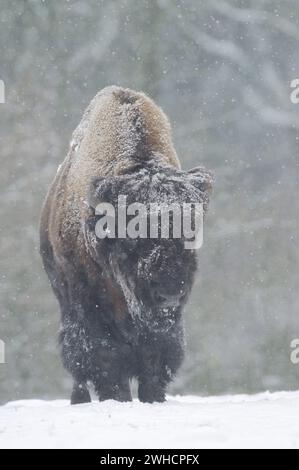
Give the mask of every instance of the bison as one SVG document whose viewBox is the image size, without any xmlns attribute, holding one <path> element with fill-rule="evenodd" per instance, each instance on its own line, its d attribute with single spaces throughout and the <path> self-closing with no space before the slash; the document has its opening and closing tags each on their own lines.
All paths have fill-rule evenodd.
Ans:
<svg viewBox="0 0 299 470">
<path fill-rule="evenodd" d="M 130 379 L 138 379 L 138 397 L 143 402 L 161 402 L 165 400 L 166 387 L 173 378 L 182 361 L 184 353 L 184 339 L 182 311 L 191 290 L 196 268 L 196 253 L 194 249 L 185 249 L 183 237 L 132 238 L 128 237 L 96 237 L 96 227 L 103 214 L 97 213 L 96 206 L 104 201 L 115 205 L 120 194 L 126 196 L 128 203 L 143 203 L 150 212 L 150 202 L 202 203 L 206 210 L 213 180 L 210 172 L 202 168 L 182 172 L 172 141 L 169 121 L 161 109 L 144 93 L 113 86 L 102 89 L 90 103 L 73 135 L 68 154 L 58 171 L 43 205 L 40 226 L 40 249 L 44 266 L 60 306 L 61 316 L 60 340 L 63 364 L 73 377 L 72 404 L 90 402 L 89 384 L 93 385 L 100 400 L 113 399 L 120 401 L 131 401 Z"/>
</svg>

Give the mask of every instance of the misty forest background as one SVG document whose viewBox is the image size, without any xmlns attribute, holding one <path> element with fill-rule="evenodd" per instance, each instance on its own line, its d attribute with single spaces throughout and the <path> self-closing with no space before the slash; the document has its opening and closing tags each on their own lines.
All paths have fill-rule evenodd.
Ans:
<svg viewBox="0 0 299 470">
<path fill-rule="evenodd" d="M 186 309 L 187 358 L 171 391 L 178 393 L 216 394 L 288 389 L 299 389 L 299 367 L 290 362 L 290 342 L 299 336 L 299 285 L 298 216 L 299 212 L 298 163 L 299 107 L 290 102 L 290 82 L 299 76 L 299 0 L 211 0 L 207 1 L 133 0 L 110 1 L 90 0 L 1 0 L 0 23 L 1 58 L 0 75 L 6 86 L 6 104 L 0 104 L 1 159 L 0 252 L 0 338 L 6 342 L 6 364 L 0 364 L 0 401 L 31 397 L 48 398 L 69 396 L 70 380 L 60 363 L 57 342 L 59 323 L 58 306 L 42 268 L 38 245 L 38 222 L 42 201 L 59 164 L 66 154 L 71 135 L 89 101 L 99 89 L 112 83 L 145 91 L 161 105 L 171 119 L 175 144 L 184 169 L 203 164 L 216 173 L 216 187 L 206 222 L 204 247 L 199 254 L 199 270 L 191 300 Z"/>
</svg>

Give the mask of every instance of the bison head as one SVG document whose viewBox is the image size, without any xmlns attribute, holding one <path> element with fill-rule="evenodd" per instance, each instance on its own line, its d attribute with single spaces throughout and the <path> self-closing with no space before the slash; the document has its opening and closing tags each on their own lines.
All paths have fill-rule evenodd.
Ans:
<svg viewBox="0 0 299 470">
<path fill-rule="evenodd" d="M 153 214 L 157 207 L 174 204 L 182 208 L 184 204 L 201 204 L 205 212 L 207 207 L 209 194 L 212 186 L 212 175 L 201 167 L 186 172 L 164 164 L 158 157 L 139 166 L 138 161 L 126 174 L 96 178 L 91 184 L 89 196 L 89 204 L 92 209 L 92 214 L 85 226 L 86 240 L 90 252 L 96 262 L 100 264 L 105 276 L 111 279 L 120 289 L 124 298 L 128 314 L 135 324 L 143 325 L 152 331 L 165 331 L 177 322 L 190 292 L 196 268 L 196 254 L 194 249 L 186 249 L 186 240 L 182 231 L 180 237 L 174 236 L 175 226 L 174 212 L 170 212 L 168 237 L 161 230 L 161 217 Z M 139 207 L 138 234 L 129 235 L 129 224 L 136 217 L 127 209 L 131 206 Z M 100 229 L 106 230 L 106 237 L 97 237 L 97 223 L 100 223 Z M 157 223 L 157 236 L 151 237 L 151 223 Z M 141 224 L 147 235 L 141 234 Z M 99 206 L 108 210 L 98 210 Z M 109 207 L 113 208 L 109 215 Z M 141 214 L 141 203 L 143 210 Z"/>
</svg>

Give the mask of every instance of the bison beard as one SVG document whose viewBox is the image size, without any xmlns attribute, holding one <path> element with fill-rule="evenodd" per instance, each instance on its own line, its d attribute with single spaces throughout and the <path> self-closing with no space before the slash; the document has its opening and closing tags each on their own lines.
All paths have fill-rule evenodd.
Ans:
<svg viewBox="0 0 299 470">
<path fill-rule="evenodd" d="M 98 93 L 87 109 L 80 124 L 73 134 L 70 151 L 57 173 L 48 194 L 42 211 L 40 229 L 41 250 L 44 266 L 61 309 L 61 324 L 60 339 L 63 363 L 74 379 L 71 402 L 75 404 L 91 401 L 87 383 L 92 382 L 100 400 L 112 399 L 123 401 L 131 401 L 130 379 L 137 378 L 139 384 L 138 397 L 143 402 L 165 401 L 166 385 L 171 381 L 182 361 L 184 353 L 184 339 L 182 321 L 182 311 L 191 289 L 196 267 L 195 251 L 184 249 L 184 239 L 128 239 L 98 239 L 94 233 L 98 217 L 95 211 L 96 205 L 102 202 L 116 203 L 119 194 L 126 195 L 128 202 L 155 203 L 203 203 L 206 210 L 212 183 L 211 174 L 202 168 L 182 172 L 172 144 L 170 126 L 164 113 L 145 94 L 110 86 Z"/>
</svg>

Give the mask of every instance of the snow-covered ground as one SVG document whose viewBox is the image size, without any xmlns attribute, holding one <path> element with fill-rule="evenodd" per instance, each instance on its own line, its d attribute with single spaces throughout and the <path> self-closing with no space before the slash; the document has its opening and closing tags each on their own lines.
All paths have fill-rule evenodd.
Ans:
<svg viewBox="0 0 299 470">
<path fill-rule="evenodd" d="M 218 448 L 299 448 L 299 392 L 283 392 L 272 394 L 267 393 L 251 396 L 233 396 L 202 398 L 193 396 L 177 397 L 169 397 L 165 404 L 142 404 L 137 401 L 125 404 L 111 401 L 72 406 L 67 401 L 61 400 L 51 402 L 31 400 L 12 402 L 0 407 L 0 448 Z"/>
</svg>

